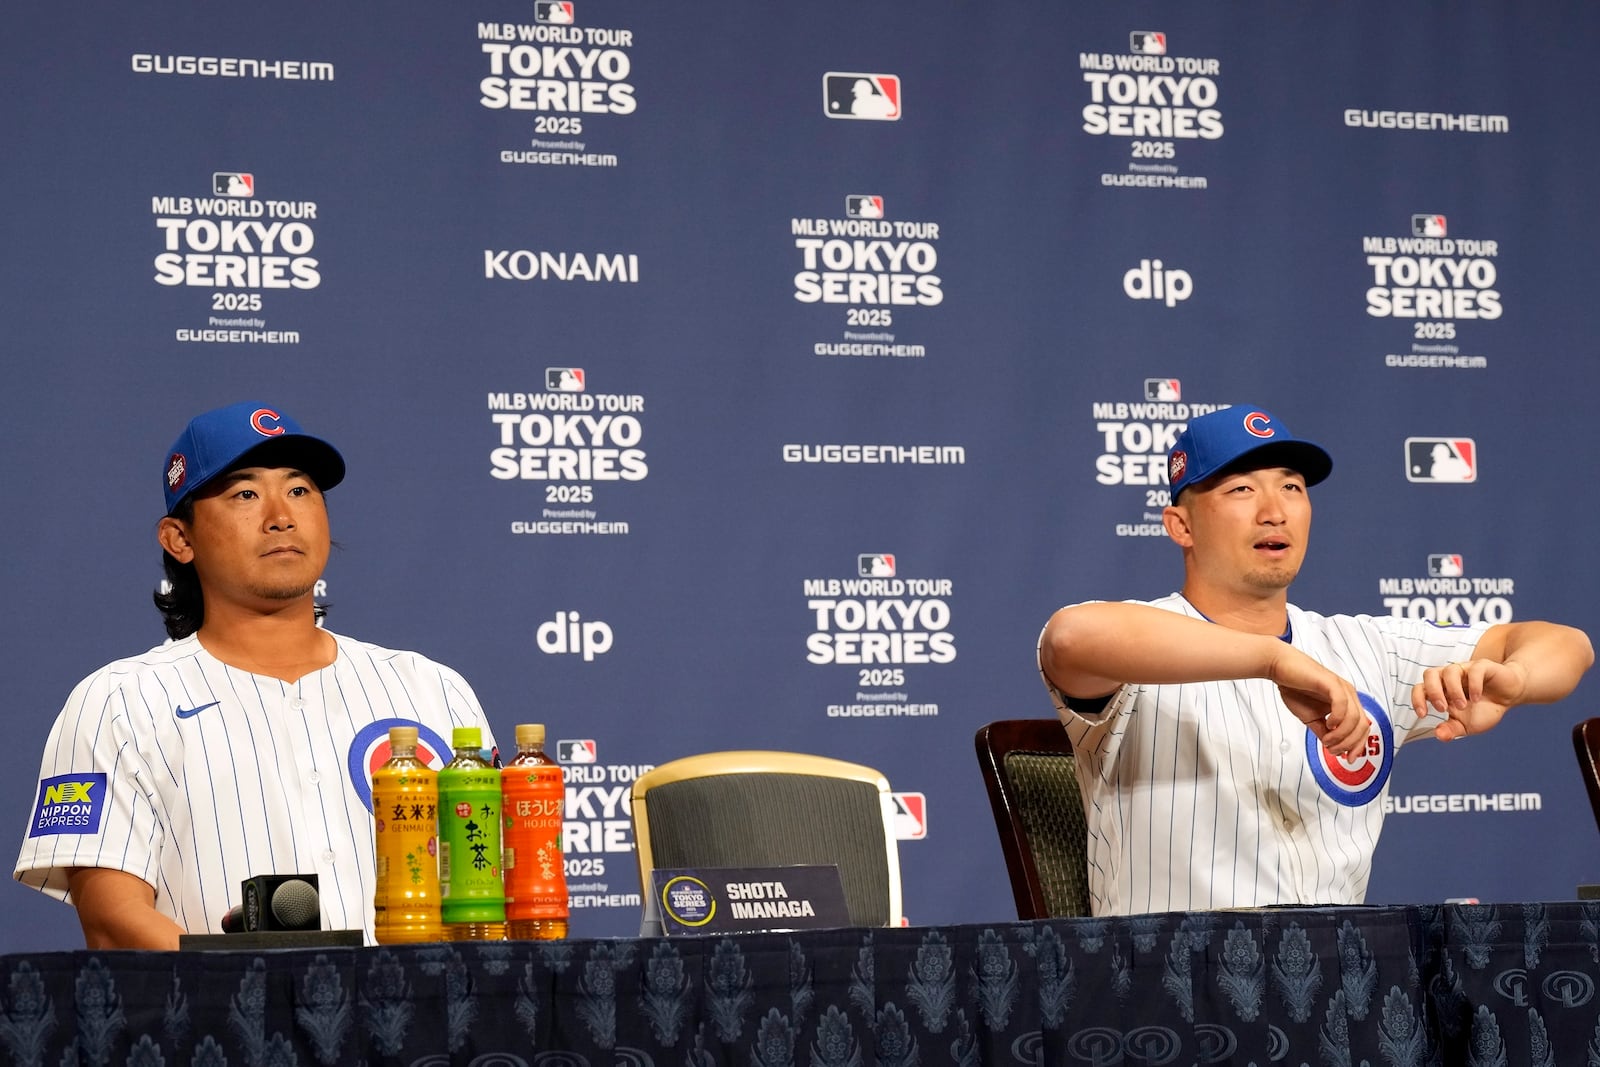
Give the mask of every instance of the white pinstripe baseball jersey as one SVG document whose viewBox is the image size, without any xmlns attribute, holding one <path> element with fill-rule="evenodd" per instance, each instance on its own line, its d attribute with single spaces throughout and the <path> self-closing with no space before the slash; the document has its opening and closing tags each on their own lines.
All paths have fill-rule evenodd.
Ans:
<svg viewBox="0 0 1600 1067">
<path fill-rule="evenodd" d="M 1045 680 L 1075 750 L 1089 831 L 1088 871 L 1093 912 L 1100 915 L 1289 904 L 1363 903 L 1384 814 L 1383 803 L 1396 750 L 1407 739 L 1428 735 L 1443 717 L 1433 711 L 1420 720 L 1411 708 L 1411 691 L 1426 669 L 1469 657 L 1487 626 L 1443 628 L 1415 620 L 1364 616 L 1323 616 L 1288 606 L 1291 644 L 1355 685 L 1372 720 L 1367 755 L 1350 762 L 1331 758 L 1284 705 L 1274 685 L 1263 679 L 1168 685 L 1125 684 L 1097 716 L 1068 709 L 1064 696 Z M 1156 607 L 1204 619 L 1181 594 L 1150 602 Z"/>
<path fill-rule="evenodd" d="M 386 757 L 388 727 L 415 724 L 437 767 L 447 758 L 454 725 L 479 726 L 492 746 L 491 732 L 471 688 L 456 672 L 412 652 L 394 651 L 336 635 L 337 655 L 333 664 L 291 683 L 230 667 L 211 656 L 192 635 L 103 668 L 76 686 L 52 729 L 41 761 L 39 791 L 14 877 L 59 899 L 67 899 L 67 872 L 74 867 L 109 867 L 132 873 L 156 887 L 155 906 L 188 932 L 219 931 L 221 918 L 240 898 L 243 879 L 271 873 L 317 873 L 324 929 L 362 929 L 373 944 L 374 832 L 370 804 L 370 769 Z"/>
</svg>

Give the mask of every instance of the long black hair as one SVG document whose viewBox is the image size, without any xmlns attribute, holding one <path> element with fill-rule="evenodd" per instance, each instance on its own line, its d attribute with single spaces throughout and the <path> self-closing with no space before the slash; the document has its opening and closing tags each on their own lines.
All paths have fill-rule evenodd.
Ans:
<svg viewBox="0 0 1600 1067">
<path fill-rule="evenodd" d="M 193 563 L 181 563 L 163 548 L 162 561 L 166 581 L 158 586 L 153 595 L 155 605 L 161 613 L 168 636 L 176 640 L 190 636 L 200 628 L 204 619 L 204 604 L 201 586 L 197 571 Z M 169 516 L 187 524 L 192 523 L 194 512 L 192 494 L 180 501 Z"/>
</svg>

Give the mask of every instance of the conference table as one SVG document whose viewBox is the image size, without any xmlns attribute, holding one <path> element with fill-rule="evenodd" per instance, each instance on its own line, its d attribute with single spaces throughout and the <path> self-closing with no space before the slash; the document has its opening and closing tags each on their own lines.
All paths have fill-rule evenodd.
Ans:
<svg viewBox="0 0 1600 1067">
<path fill-rule="evenodd" d="M 76 951 L 0 956 L 0 1044 L 14 1065 L 177 1065 L 460 1064 L 799 1065 L 829 1067 L 928 1064 L 1253 1064 L 1258 1065 L 1582 1064 L 1600 1059 L 1600 901 L 1508 904 L 1301 908 L 720 936 L 184 952 Z"/>
</svg>

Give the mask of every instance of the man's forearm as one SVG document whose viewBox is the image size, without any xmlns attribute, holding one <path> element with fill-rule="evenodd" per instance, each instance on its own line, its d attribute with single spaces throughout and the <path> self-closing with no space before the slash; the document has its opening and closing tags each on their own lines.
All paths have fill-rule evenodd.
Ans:
<svg viewBox="0 0 1600 1067">
<path fill-rule="evenodd" d="M 130 906 L 119 910 L 113 915 L 99 915 L 92 926 L 80 916 L 84 931 L 86 947 L 90 949 L 133 949 L 176 950 L 179 946 L 179 937 L 184 931 L 171 919 L 150 907 Z"/>
<path fill-rule="evenodd" d="M 1058 611 L 1047 626 L 1040 659 L 1047 675 L 1071 696 L 1101 696 L 1124 683 L 1182 683 L 1269 676 L 1274 660 L 1286 646 L 1275 638 L 1233 630 L 1151 606 L 1121 602 L 1080 604 Z"/>
<path fill-rule="evenodd" d="M 109 949 L 140 949 L 177 950 L 182 927 L 154 907 L 154 888 L 139 878 L 121 871 L 99 868 L 80 868 L 69 875 L 69 892 L 84 932 L 86 947 L 92 950 Z"/>
<path fill-rule="evenodd" d="M 1574 628 L 1542 621 L 1507 624 L 1500 662 L 1518 664 L 1526 670 L 1526 682 L 1518 703 L 1547 703 L 1562 699 L 1571 693 L 1583 675 L 1593 665 L 1594 653 L 1587 635 Z"/>
</svg>

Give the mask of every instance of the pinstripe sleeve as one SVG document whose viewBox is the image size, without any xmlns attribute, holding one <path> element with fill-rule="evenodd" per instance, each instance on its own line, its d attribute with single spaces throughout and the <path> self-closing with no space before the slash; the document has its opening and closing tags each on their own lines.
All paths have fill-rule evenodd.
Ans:
<svg viewBox="0 0 1600 1067">
<path fill-rule="evenodd" d="M 125 871 L 156 885 L 164 828 L 152 798 L 156 796 L 152 772 L 134 740 L 135 722 L 150 715 L 131 674 L 119 673 L 115 664 L 87 678 L 75 688 L 51 730 L 40 765 L 38 788 L 14 874 L 16 879 L 59 899 L 67 900 L 67 873 L 76 867 L 103 867 Z"/>
</svg>

